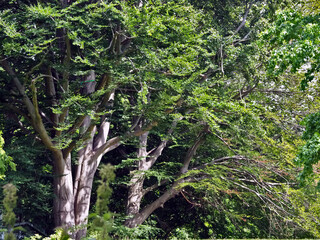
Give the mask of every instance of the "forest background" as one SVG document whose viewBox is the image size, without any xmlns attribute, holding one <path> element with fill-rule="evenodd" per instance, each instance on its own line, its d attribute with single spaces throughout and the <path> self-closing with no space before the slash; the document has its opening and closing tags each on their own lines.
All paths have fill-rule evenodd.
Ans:
<svg viewBox="0 0 320 240">
<path fill-rule="evenodd" d="M 108 234 L 113 238 L 320 238 L 319 218 L 320 210 L 318 191 L 320 144 L 319 84 L 320 52 L 319 48 L 320 20 L 318 1 L 262 0 L 249 1 L 226 0 L 195 1 L 191 0 L 159 1 L 51 0 L 47 1 L 12 0 L 0 2 L 0 128 L 2 132 L 0 156 L 1 185 L 11 182 L 17 187 L 17 204 L 14 221 L 6 224 L 10 233 L 16 225 L 26 228 L 25 237 L 37 232 L 45 236 L 53 233 L 56 227 L 62 227 L 74 239 L 106 239 Z M 8 213 L 8 201 L 4 200 L 3 205 Z M 108 163 L 114 167 L 104 167 Z"/>
</svg>

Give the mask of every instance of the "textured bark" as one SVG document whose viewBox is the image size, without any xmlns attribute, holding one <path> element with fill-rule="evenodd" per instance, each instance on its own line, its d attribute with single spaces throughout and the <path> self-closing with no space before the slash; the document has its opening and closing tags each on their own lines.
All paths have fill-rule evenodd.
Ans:
<svg viewBox="0 0 320 240">
<path fill-rule="evenodd" d="M 132 228 L 136 227 L 144 222 L 154 211 L 160 207 L 163 207 L 165 203 L 179 193 L 179 190 L 175 187 L 177 187 L 179 183 L 176 183 L 168 190 L 155 201 L 152 203 L 146 206 L 141 212 L 136 214 L 131 218 L 127 220 L 126 219 L 125 226 L 128 227 Z"/>
<path fill-rule="evenodd" d="M 137 166 L 137 171 L 134 172 L 130 184 L 128 194 L 128 199 L 126 208 L 126 212 L 127 216 L 131 216 L 132 218 L 126 220 L 125 225 L 129 227 L 134 227 L 142 223 L 154 210 L 150 213 L 144 209 L 145 213 L 139 213 L 142 199 L 147 192 L 151 189 L 144 189 L 145 171 L 149 170 L 154 164 L 161 155 L 163 150 L 167 144 L 169 140 L 165 140 L 160 143 L 157 148 L 153 149 L 151 152 L 147 153 L 147 143 L 149 131 L 139 136 L 139 144 L 140 144 L 137 156 L 139 160 L 138 159 Z M 168 132 L 168 136 L 172 134 L 174 128 L 176 127 L 177 121 L 174 121 L 171 127 Z M 140 124 L 135 131 L 141 131 L 141 121 Z M 155 207 L 158 203 L 157 201 L 153 203 Z M 164 200 L 165 196 L 161 199 Z"/>
<path fill-rule="evenodd" d="M 126 212 L 127 216 L 132 216 L 138 213 L 139 213 L 141 202 L 141 201 L 143 197 L 143 191 L 144 175 L 143 173 L 135 175 L 131 180 L 130 183 L 131 184 L 129 188 L 128 195 L 128 199 L 126 208 Z"/>
<path fill-rule="evenodd" d="M 140 144 L 137 156 L 139 160 L 138 159 L 137 166 L 138 164 L 137 171 L 133 175 L 132 180 L 131 178 L 128 194 L 128 199 L 126 209 L 126 214 L 129 216 L 139 213 L 141 202 L 143 195 L 144 171 L 149 169 L 149 165 L 148 167 L 146 156 L 147 158 L 147 144 L 148 132 L 146 132 L 139 137 L 139 144 Z"/>
<path fill-rule="evenodd" d="M 66 159 L 63 159 L 62 155 L 55 155 L 54 158 L 54 191 L 55 195 L 54 202 L 54 218 L 55 226 L 61 226 L 67 228 L 74 226 L 75 222 L 74 205 L 73 184 L 71 166 L 71 158 L 70 154 Z"/>
<path fill-rule="evenodd" d="M 140 212 L 141 201 L 143 197 L 150 190 L 143 188 L 143 180 L 144 182 L 143 172 L 138 171 L 131 180 L 131 184 L 129 190 L 127 210 L 127 215 L 132 217 L 125 221 L 124 225 L 128 227 L 133 228 L 143 223 L 154 211 L 160 207 L 163 207 L 165 203 L 176 195 L 180 192 L 179 185 L 183 182 L 188 180 L 182 179 L 175 181 L 170 188 L 166 191 L 156 200 L 142 209 Z M 149 155 L 146 150 L 147 142 L 147 135 L 142 135 L 140 138 L 140 145 L 139 152 L 138 156 L 142 156 L 138 164 L 138 170 L 149 170 L 161 154 L 163 150 L 166 145 L 168 140 L 162 141 L 157 148 L 152 151 L 149 157 L 149 161 L 143 154 Z M 197 150 L 205 140 L 205 136 L 208 131 L 209 127 L 206 125 L 201 133 L 198 135 L 193 144 L 188 150 L 183 160 L 183 164 L 177 176 L 187 172 L 189 169 L 190 163 L 195 154 Z M 168 135 L 172 134 L 173 130 L 176 125 L 176 120 L 168 132 Z M 155 186 L 151 186 L 150 189 L 151 191 L 161 184 L 156 184 Z"/>
<path fill-rule="evenodd" d="M 77 190 L 75 194 L 75 225 L 81 228 L 76 233 L 75 239 L 80 239 L 86 235 L 86 226 L 88 219 L 89 210 L 90 204 L 90 199 L 92 190 L 92 186 L 95 173 L 98 165 L 96 161 L 90 158 L 85 158 L 82 163 L 81 168 L 81 175 L 79 180 L 77 183 Z"/>
<path fill-rule="evenodd" d="M 83 132 L 90 131 L 90 137 L 83 148 L 78 152 L 78 164 L 75 179 L 74 190 L 75 196 L 74 200 L 75 220 L 75 224 L 78 229 L 75 234 L 75 239 L 79 240 L 86 236 L 88 218 L 92 188 L 94 177 L 96 171 L 105 152 L 97 153 L 95 151 L 106 143 L 109 134 L 110 126 L 110 122 L 107 121 L 107 117 L 103 115 L 99 128 L 96 127 L 90 128 L 91 124 L 91 119 L 87 116 L 83 121 L 81 128 Z M 83 90 L 83 94 L 90 94 L 95 91 L 96 82 L 91 80 L 95 79 L 95 75 L 94 71 L 90 71 L 90 74 L 86 77 L 85 81 L 87 81 Z M 114 90 L 108 96 L 108 100 L 109 104 L 112 104 L 114 97 Z M 97 136 L 94 134 L 98 132 Z"/>
</svg>

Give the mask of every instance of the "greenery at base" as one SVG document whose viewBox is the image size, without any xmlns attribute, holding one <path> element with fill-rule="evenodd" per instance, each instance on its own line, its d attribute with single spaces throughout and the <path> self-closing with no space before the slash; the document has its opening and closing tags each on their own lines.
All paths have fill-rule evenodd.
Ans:
<svg viewBox="0 0 320 240">
<path fill-rule="evenodd" d="M 16 192 L 17 194 L 17 188 L 12 184 L 7 184 L 3 187 L 4 191 L 4 197 L 3 201 L 4 211 L 2 220 L 4 224 L 7 229 L 4 236 L 4 240 L 16 240 L 16 237 L 13 231 L 15 230 L 14 226 L 16 222 L 16 216 L 13 210 L 16 206 L 17 200 Z"/>
<path fill-rule="evenodd" d="M 110 233 L 113 229 L 113 225 L 112 214 L 109 210 L 108 204 L 109 206 L 110 198 L 112 193 L 112 189 L 109 184 L 115 180 L 114 168 L 109 164 L 107 165 L 103 165 L 100 167 L 99 174 L 101 180 L 99 180 L 99 185 L 97 191 L 97 199 L 95 207 L 95 213 L 90 214 L 90 221 L 89 229 L 90 233 L 88 239 L 92 239 L 92 236 L 94 236 L 94 239 L 101 240 L 106 240 L 110 239 Z"/>
</svg>

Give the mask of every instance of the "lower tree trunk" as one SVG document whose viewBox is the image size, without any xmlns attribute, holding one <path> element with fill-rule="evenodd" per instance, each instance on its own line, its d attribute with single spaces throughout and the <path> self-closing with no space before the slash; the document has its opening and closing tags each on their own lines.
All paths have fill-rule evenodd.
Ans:
<svg viewBox="0 0 320 240">
<path fill-rule="evenodd" d="M 55 195 L 54 202 L 54 217 L 55 227 L 62 227 L 68 230 L 74 226 L 78 229 L 70 234 L 73 239 L 80 240 L 86 236 L 87 226 L 86 226 L 88 218 L 93 181 L 96 170 L 101 159 L 101 155 L 98 159 L 93 159 L 89 156 L 84 156 L 83 159 L 79 165 L 79 171 L 73 185 L 71 166 L 71 158 L 70 156 L 65 159 L 56 156 L 54 163 L 55 176 L 54 179 L 54 191 Z"/>
<path fill-rule="evenodd" d="M 54 163 L 54 195 L 55 193 L 54 202 L 54 221 L 56 227 L 62 227 L 66 229 L 75 226 L 74 204 L 73 183 L 71 167 L 71 155 L 64 159 L 62 156 L 56 155 Z"/>
<path fill-rule="evenodd" d="M 84 160 L 81 166 L 81 172 L 80 179 L 77 179 L 76 182 L 77 186 L 75 188 L 75 224 L 79 230 L 76 231 L 75 238 L 77 240 L 79 240 L 86 236 L 89 211 L 90 203 L 90 199 L 92 190 L 92 186 L 94 177 L 97 167 L 97 160 L 93 161 L 93 160 L 89 158 Z"/>
<path fill-rule="evenodd" d="M 164 193 L 156 200 L 152 203 L 148 205 L 140 212 L 136 214 L 131 218 L 126 220 L 126 221 L 124 225 L 127 227 L 133 228 L 136 227 L 144 222 L 154 211 L 160 207 L 164 207 L 162 206 L 169 200 L 179 193 L 179 192 L 178 188 L 177 190 L 178 182 L 174 183 L 172 187 Z"/>
<path fill-rule="evenodd" d="M 142 197 L 143 199 L 143 191 L 144 175 L 143 173 L 139 173 L 132 178 L 128 193 L 128 200 L 126 208 L 126 213 L 128 216 L 137 214 L 138 213 L 139 213 Z"/>
<path fill-rule="evenodd" d="M 146 158 L 147 154 L 147 150 L 146 145 L 147 147 L 148 132 L 146 132 L 139 137 L 139 141 L 140 145 L 137 155 L 138 159 L 139 159 L 137 163 L 137 169 L 138 171 L 133 173 L 133 177 L 131 179 L 128 194 L 128 199 L 126 209 L 126 215 L 129 216 L 134 216 L 139 213 L 142 198 L 143 198 L 144 194 L 144 190 L 143 188 L 145 176 L 144 178 L 144 171 L 149 169 L 151 167 L 147 164 L 147 160 Z M 140 125 L 139 128 L 141 127 Z"/>
</svg>

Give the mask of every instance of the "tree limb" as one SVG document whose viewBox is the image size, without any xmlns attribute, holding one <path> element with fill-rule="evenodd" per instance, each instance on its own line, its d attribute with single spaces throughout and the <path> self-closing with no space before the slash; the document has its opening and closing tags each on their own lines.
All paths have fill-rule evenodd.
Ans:
<svg viewBox="0 0 320 240">
<path fill-rule="evenodd" d="M 159 182 L 155 184 L 151 185 L 153 186 L 148 187 L 143 190 L 143 195 L 147 194 L 147 193 L 152 191 L 165 184 L 169 182 L 169 180 L 167 179 L 163 179 L 165 180 L 160 181 L 160 184 Z"/>
<path fill-rule="evenodd" d="M 33 95 L 33 104 L 31 101 L 27 95 L 26 95 L 24 87 L 15 73 L 10 66 L 6 59 L 2 58 L 2 60 L 0 60 L 0 64 L 9 75 L 12 79 L 16 87 L 21 95 L 22 95 L 23 101 L 31 117 L 32 123 L 35 129 L 36 130 L 45 146 L 52 151 L 57 153 L 59 151 L 54 145 L 45 128 L 40 115 L 38 111 L 38 105 L 35 90 L 34 80 L 32 83 Z"/>
<path fill-rule="evenodd" d="M 186 155 L 184 159 L 183 165 L 180 170 L 180 174 L 183 174 L 187 172 L 191 161 L 196 152 L 200 145 L 204 142 L 204 138 L 209 129 L 209 127 L 207 124 L 201 133 L 200 133 L 194 143 L 188 150 Z"/>
<path fill-rule="evenodd" d="M 251 1 L 248 7 L 247 5 L 245 11 L 242 22 L 241 23 L 235 31 L 233 35 L 233 36 L 239 32 L 244 25 L 245 25 L 248 14 L 252 6 L 254 1 Z"/>
</svg>

